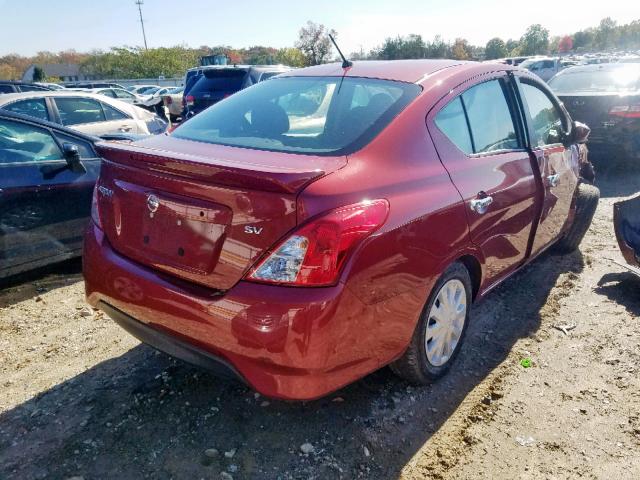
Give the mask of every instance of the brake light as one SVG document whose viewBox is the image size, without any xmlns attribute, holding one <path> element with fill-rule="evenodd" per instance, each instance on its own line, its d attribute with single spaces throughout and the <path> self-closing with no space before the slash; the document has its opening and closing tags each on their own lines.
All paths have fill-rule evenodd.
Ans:
<svg viewBox="0 0 640 480">
<path fill-rule="evenodd" d="M 300 286 L 326 286 L 335 284 L 341 271 L 349 256 L 355 249 L 357 245 L 383 225 L 388 215 L 389 205 L 385 199 L 364 202 L 339 208 L 310 221 L 302 226 L 279 244 L 248 273 L 247 280 L 266 283 Z"/>
<path fill-rule="evenodd" d="M 172 97 L 168 96 L 167 95 L 164 99 L 166 105 L 171 105 L 173 101 Z"/>
<path fill-rule="evenodd" d="M 189 95 L 185 97 L 185 101 L 187 106 L 191 106 L 194 105 L 195 101 L 195 97 L 193 95 Z"/>
<path fill-rule="evenodd" d="M 98 184 L 96 183 L 93 190 L 92 200 L 91 207 L 91 218 L 95 225 L 101 229 L 103 228 L 101 222 L 98 203 Z"/>
<path fill-rule="evenodd" d="M 634 104 L 630 105 L 623 105 L 612 107 L 609 112 L 609 115 L 624 118 L 640 118 L 640 104 Z"/>
</svg>

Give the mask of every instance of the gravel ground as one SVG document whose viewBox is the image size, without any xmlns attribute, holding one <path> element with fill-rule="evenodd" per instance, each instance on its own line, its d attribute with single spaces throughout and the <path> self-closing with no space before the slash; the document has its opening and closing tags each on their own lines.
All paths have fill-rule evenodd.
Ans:
<svg viewBox="0 0 640 480">
<path fill-rule="evenodd" d="M 320 401 L 296 403 L 267 400 L 241 385 L 223 381 L 138 343 L 102 314 L 85 307 L 78 261 L 15 280 L 0 292 L 0 479 L 46 479 L 233 478 L 283 479 L 544 478 L 640 478 L 640 326 L 640 281 L 608 260 L 619 256 L 612 228 L 612 204 L 618 198 L 640 191 L 640 175 L 601 180 L 602 199 L 595 221 L 579 252 L 565 256 L 545 255 L 501 286 L 474 308 L 466 342 L 449 375 L 431 386 L 417 389 L 395 378 L 386 368 Z M 522 359 L 532 360 L 529 369 L 521 366 Z"/>
</svg>

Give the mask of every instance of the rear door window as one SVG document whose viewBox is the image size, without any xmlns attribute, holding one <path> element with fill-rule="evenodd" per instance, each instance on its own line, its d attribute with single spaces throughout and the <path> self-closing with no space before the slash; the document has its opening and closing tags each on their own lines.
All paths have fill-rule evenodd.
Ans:
<svg viewBox="0 0 640 480">
<path fill-rule="evenodd" d="M 468 116 L 471 132 L 472 142 L 475 154 L 495 151 L 516 149 L 520 147 L 514 124 L 501 82 L 497 80 L 492 80 L 470 88 L 461 95 Z"/>
<path fill-rule="evenodd" d="M 9 85 L 0 85 L 0 93 L 12 93 L 15 91 L 13 86 Z"/>
<path fill-rule="evenodd" d="M 467 154 L 479 154 L 518 149 L 522 147 L 516 130 L 510 108 L 505 95 L 505 88 L 502 82 L 496 79 L 485 82 L 470 88 L 446 105 L 435 117 L 436 126 L 462 151 Z"/>
<path fill-rule="evenodd" d="M 55 102 L 58 109 L 62 124 L 66 126 L 91 123 L 102 122 L 106 120 L 101 104 L 97 100 L 85 98 L 67 98 L 57 97 Z"/>
<path fill-rule="evenodd" d="M 41 98 L 37 99 L 30 99 L 14 102 L 1 108 L 16 113 L 30 116 L 44 120 L 49 120 L 48 112 L 45 100 Z"/>
</svg>

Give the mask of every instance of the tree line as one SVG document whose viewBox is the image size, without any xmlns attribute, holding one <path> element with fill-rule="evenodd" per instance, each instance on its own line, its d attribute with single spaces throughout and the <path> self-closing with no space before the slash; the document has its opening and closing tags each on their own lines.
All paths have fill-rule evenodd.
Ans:
<svg viewBox="0 0 640 480">
<path fill-rule="evenodd" d="M 182 76 L 187 69 L 198 65 L 199 58 L 207 55 L 222 54 L 227 56 L 230 63 L 245 64 L 284 64 L 296 67 L 319 64 L 335 59 L 329 33 L 337 37 L 337 32 L 310 21 L 301 28 L 295 46 L 279 49 L 262 46 L 238 49 L 231 46 L 202 46 L 195 48 L 180 46 L 145 49 L 141 47 L 114 47 L 108 50 L 96 50 L 84 53 L 71 50 L 56 53 L 44 51 L 30 57 L 11 54 L 0 57 L 0 79 L 20 79 L 28 66 L 62 63 L 79 64 L 82 73 L 97 78 L 149 78 Z M 626 24 L 618 24 L 610 18 L 605 18 L 596 26 L 568 35 L 551 37 L 548 29 L 539 24 L 530 25 L 520 39 L 491 38 L 484 46 L 472 45 L 462 37 L 449 42 L 438 36 L 426 41 L 421 35 L 413 34 L 385 39 L 381 45 L 369 51 L 352 52 L 349 57 L 354 60 L 373 59 L 444 58 L 467 60 L 495 59 L 510 56 L 566 53 L 570 52 L 581 53 L 593 51 L 640 50 L 640 19 Z M 43 72 L 38 69 L 38 78 Z"/>
</svg>

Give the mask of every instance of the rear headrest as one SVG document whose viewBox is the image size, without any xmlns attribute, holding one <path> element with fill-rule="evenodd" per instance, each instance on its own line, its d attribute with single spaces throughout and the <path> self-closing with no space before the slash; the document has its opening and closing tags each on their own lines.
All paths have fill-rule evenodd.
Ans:
<svg viewBox="0 0 640 480">
<path fill-rule="evenodd" d="M 289 131 L 290 126 L 288 116 L 282 107 L 272 102 L 263 102 L 255 105 L 251 112 L 251 122 L 252 130 L 257 134 L 270 138 L 279 136 Z"/>
</svg>

